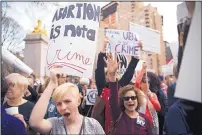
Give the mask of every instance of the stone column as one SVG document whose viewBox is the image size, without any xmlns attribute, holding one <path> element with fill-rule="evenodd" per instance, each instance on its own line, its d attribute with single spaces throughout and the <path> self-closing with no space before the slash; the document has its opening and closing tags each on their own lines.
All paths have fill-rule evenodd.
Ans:
<svg viewBox="0 0 202 135">
<path fill-rule="evenodd" d="M 26 63 L 29 67 L 33 69 L 37 76 L 39 76 L 39 78 L 43 80 L 43 78 L 45 75 L 46 74 L 45 71 L 46 56 L 48 47 L 48 37 L 44 36 L 41 34 L 27 34 L 24 40 L 25 42 L 24 59 L 24 63 Z"/>
</svg>

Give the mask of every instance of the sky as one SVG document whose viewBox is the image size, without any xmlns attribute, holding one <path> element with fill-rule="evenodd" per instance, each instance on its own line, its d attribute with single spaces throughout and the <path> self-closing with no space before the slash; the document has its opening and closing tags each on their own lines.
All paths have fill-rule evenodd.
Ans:
<svg viewBox="0 0 202 135">
<path fill-rule="evenodd" d="M 25 7 L 29 7 L 28 3 L 26 2 L 12 2 L 13 6 L 14 4 L 13 9 L 8 12 L 8 15 L 14 18 L 23 28 L 27 33 L 30 33 L 36 25 L 38 19 L 42 19 L 43 21 L 44 27 L 49 31 L 51 23 L 51 20 L 53 16 L 55 10 L 57 9 L 50 5 L 45 9 L 47 10 L 42 9 L 40 10 L 33 7 L 32 8 L 32 12 L 29 8 L 27 9 L 23 8 Z M 164 18 L 163 33 L 164 40 L 168 42 L 177 42 L 177 16 L 176 18 L 177 5 L 181 3 L 182 2 L 144 2 L 145 5 L 151 3 L 152 6 L 157 8 L 160 14 L 163 15 Z M 99 3 L 101 7 L 105 5 L 110 2 L 96 2 Z M 61 2 L 59 3 L 62 7 L 63 6 L 67 5 L 68 2 Z"/>
</svg>

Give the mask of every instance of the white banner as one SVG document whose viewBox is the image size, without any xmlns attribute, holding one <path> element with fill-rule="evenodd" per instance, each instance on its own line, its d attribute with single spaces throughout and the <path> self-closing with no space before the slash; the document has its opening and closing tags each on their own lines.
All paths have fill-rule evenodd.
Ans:
<svg viewBox="0 0 202 135">
<path fill-rule="evenodd" d="M 117 52 L 115 53 L 125 54 L 123 55 L 138 56 L 139 58 L 140 54 L 140 49 L 138 43 L 138 39 L 136 34 L 128 31 L 120 30 L 110 29 L 106 29 L 105 32 L 108 37 L 110 41 L 110 44 L 109 42 L 111 49 L 110 49 L 113 53 Z"/>
<path fill-rule="evenodd" d="M 97 98 L 98 93 L 97 89 L 87 89 L 86 96 L 87 101 L 86 99 L 86 105 L 94 105 L 96 101 L 96 96 Z"/>
<path fill-rule="evenodd" d="M 2 58 L 3 62 L 4 62 L 14 67 L 15 68 L 19 69 L 20 70 L 24 73 L 28 75 L 29 75 L 34 72 L 33 71 L 33 70 L 24 63 L 18 58 L 6 49 L 7 48 L 2 47 Z"/>
<path fill-rule="evenodd" d="M 138 25 L 133 23 L 129 23 L 129 30 L 132 32 L 137 33 L 140 39 L 141 41 L 142 39 L 143 49 L 145 51 L 147 51 L 156 53 L 160 54 L 160 32 L 144 26 Z"/>
<path fill-rule="evenodd" d="M 74 3 L 70 2 L 68 6 L 59 8 L 55 13 L 53 17 L 51 30 L 50 35 L 50 40 L 46 60 L 47 74 L 49 74 L 49 70 L 54 66 L 52 65 L 58 64 L 63 66 L 62 70 L 68 74 L 71 75 L 90 78 L 92 77 L 94 61 L 96 50 L 97 31 L 99 26 L 100 7 L 98 4 L 86 3 L 88 2 L 82 3 L 83 2 Z"/>
<path fill-rule="evenodd" d="M 163 65 L 162 68 L 162 73 L 164 76 L 173 75 L 173 64 L 169 65 Z"/>
</svg>

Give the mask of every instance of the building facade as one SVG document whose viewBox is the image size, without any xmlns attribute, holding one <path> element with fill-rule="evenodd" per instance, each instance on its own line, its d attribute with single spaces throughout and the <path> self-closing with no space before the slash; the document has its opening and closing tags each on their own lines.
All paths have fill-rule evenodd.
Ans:
<svg viewBox="0 0 202 135">
<path fill-rule="evenodd" d="M 157 8 L 152 7 L 151 4 L 150 4 L 146 6 L 145 7 L 143 2 L 137 2 L 134 1 L 130 2 L 111 2 L 103 7 L 102 10 L 101 20 L 100 27 L 103 28 L 116 29 L 125 30 L 129 30 L 129 22 L 135 23 L 141 25 L 157 30 L 160 32 L 160 36 L 161 54 L 157 54 L 143 51 L 141 55 L 141 57 L 146 59 L 143 60 L 147 61 L 149 71 L 150 70 L 158 74 L 162 73 L 161 72 L 161 66 L 166 64 L 165 48 L 165 44 L 163 40 L 163 16 L 162 16 L 158 13 Z"/>
</svg>

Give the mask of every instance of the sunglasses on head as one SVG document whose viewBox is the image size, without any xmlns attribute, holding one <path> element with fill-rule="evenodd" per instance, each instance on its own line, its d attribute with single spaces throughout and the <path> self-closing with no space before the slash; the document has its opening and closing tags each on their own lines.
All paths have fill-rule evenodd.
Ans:
<svg viewBox="0 0 202 135">
<path fill-rule="evenodd" d="M 122 100 L 125 101 L 129 101 L 131 99 L 132 100 L 136 100 L 137 98 L 137 96 L 129 96 L 131 97 L 127 96 L 129 97 L 123 97 Z"/>
</svg>

